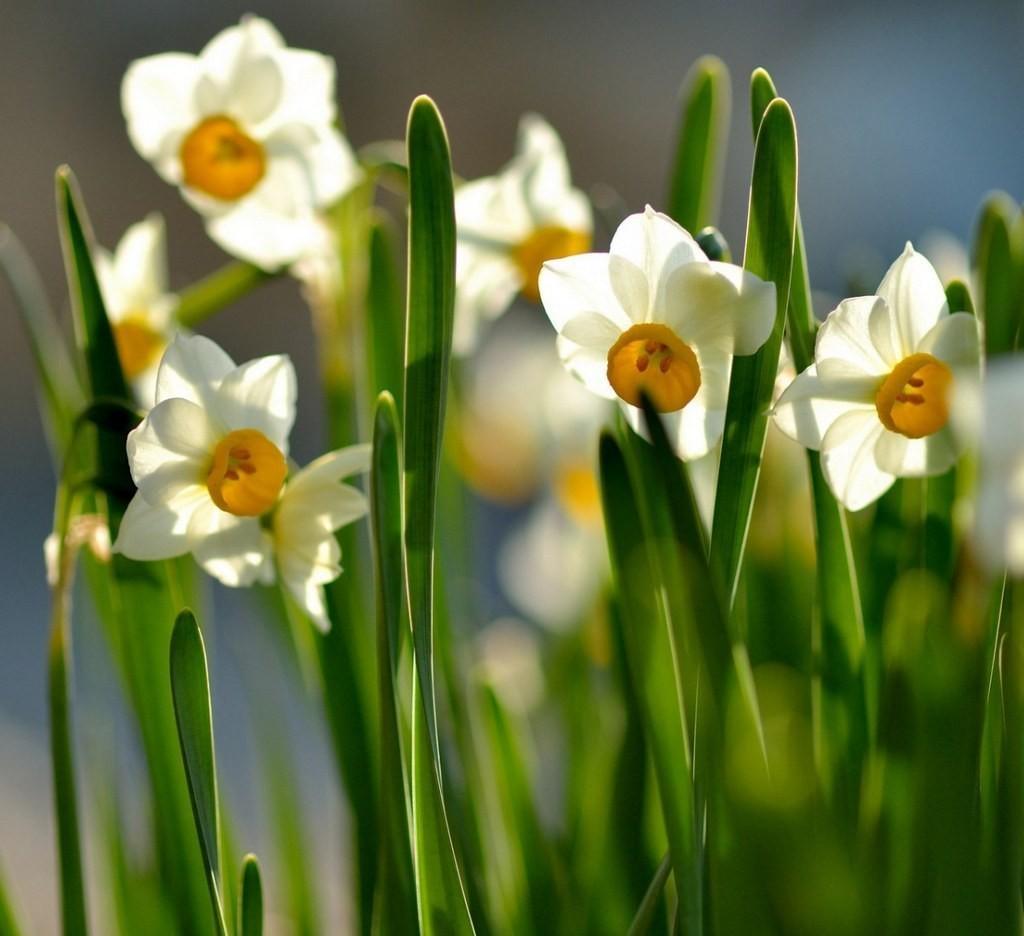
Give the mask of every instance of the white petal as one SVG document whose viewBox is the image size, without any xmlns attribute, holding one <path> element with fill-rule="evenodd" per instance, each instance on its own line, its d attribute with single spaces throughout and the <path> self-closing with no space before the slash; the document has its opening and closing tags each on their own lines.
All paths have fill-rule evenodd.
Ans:
<svg viewBox="0 0 1024 936">
<path fill-rule="evenodd" d="M 193 105 L 195 88 L 202 70 L 195 56 L 177 53 L 166 53 L 134 61 L 127 70 L 121 84 L 121 103 L 131 141 L 140 154 L 151 161 L 158 160 L 164 151 L 168 140 L 191 130 L 200 118 Z M 169 182 L 180 181 L 180 168 L 161 159 L 157 167 Z"/>
<path fill-rule="evenodd" d="M 118 244 L 113 259 L 113 270 L 122 299 L 134 306 L 133 312 L 145 313 L 149 305 L 167 291 L 166 235 L 163 217 L 157 213 L 152 213 L 143 220 L 129 227 Z"/>
<path fill-rule="evenodd" d="M 878 289 L 878 295 L 884 299 L 894 314 L 902 345 L 902 357 L 908 356 L 916 351 L 922 339 L 948 311 L 945 293 L 938 275 L 927 259 L 914 251 L 909 241 L 903 253 L 889 269 Z"/>
<path fill-rule="evenodd" d="M 607 353 L 623 333 L 620 328 L 603 315 L 593 313 L 583 313 L 567 321 L 561 334 L 563 338 L 578 345 L 599 351 L 603 350 Z"/>
<path fill-rule="evenodd" d="M 746 355 L 755 353 L 770 336 L 776 320 L 775 286 L 734 264 L 694 262 L 681 265 L 672 272 L 666 281 L 663 310 L 664 320 L 683 340 L 692 345 L 712 343 L 731 353 Z"/>
<path fill-rule="evenodd" d="M 523 198 L 533 224 L 537 227 L 558 223 L 571 229 L 589 233 L 593 229 L 589 203 L 582 194 L 571 187 L 569 166 L 562 142 L 552 127 L 540 115 L 528 114 L 520 118 L 517 165 L 521 166 Z"/>
<path fill-rule="evenodd" d="M 616 399 L 617 397 L 607 378 L 607 351 L 603 352 L 599 349 L 582 347 L 561 337 L 557 341 L 557 347 L 560 358 L 565 368 L 591 392 L 605 399 Z"/>
<path fill-rule="evenodd" d="M 185 399 L 204 407 L 208 406 L 213 397 L 213 391 L 220 382 L 236 366 L 230 357 L 212 340 L 200 335 L 185 335 L 179 333 L 168 347 L 160 364 L 157 379 L 156 402 L 176 398 Z"/>
<path fill-rule="evenodd" d="M 954 465 L 958 457 L 959 452 L 952 430 L 947 427 L 924 438 L 914 439 L 886 430 L 880 436 L 875 449 L 876 462 L 882 470 L 898 477 L 919 477 L 932 476 L 943 473 Z"/>
<path fill-rule="evenodd" d="M 187 400 L 169 399 L 161 402 L 150 411 L 140 425 L 130 432 L 127 438 L 127 453 L 133 479 L 144 496 L 153 504 L 167 502 L 184 489 L 203 482 L 208 463 L 219 436 L 203 408 Z"/>
<path fill-rule="evenodd" d="M 978 321 L 971 313 L 960 312 L 940 318 L 933 328 L 923 337 L 917 350 L 923 353 L 928 353 L 954 368 L 977 369 L 979 357 L 979 344 Z"/>
<path fill-rule="evenodd" d="M 317 210 L 316 183 L 307 164 L 300 157 L 272 155 L 268 162 L 265 176 L 252 192 L 220 213 L 207 219 L 207 230 L 211 238 L 227 252 L 269 271 L 278 270 L 317 248 L 323 242 Z"/>
<path fill-rule="evenodd" d="M 283 452 L 287 454 L 289 435 L 295 418 L 297 387 L 295 369 L 287 355 L 273 355 L 252 360 L 237 367 L 224 377 L 216 392 L 216 410 L 225 426 L 231 429 L 253 428 L 261 432 Z"/>
<path fill-rule="evenodd" d="M 154 505 L 149 502 L 138 492 L 130 502 L 121 521 L 117 538 L 112 551 L 120 553 L 131 559 L 142 561 L 157 561 L 186 554 L 190 548 L 187 536 L 188 525 L 195 508 L 200 503 L 198 495 L 191 501 L 193 510 L 185 509 L 185 503 L 180 498 L 173 507 L 163 503 Z"/>
<path fill-rule="evenodd" d="M 288 48 L 281 48 L 274 55 L 283 80 L 282 99 L 283 117 L 290 121 L 295 121 L 314 126 L 328 127 L 334 124 L 337 112 L 335 90 L 335 64 L 333 59 L 318 52 Z"/>
<path fill-rule="evenodd" d="M 843 379 L 829 379 L 819 376 L 816 366 L 812 365 L 794 379 L 780 397 L 773 411 L 775 423 L 783 433 L 808 448 L 816 450 L 822 448 L 822 441 L 831 425 L 848 411 L 874 412 L 874 397 L 878 382 L 870 378 L 854 377 Z"/>
<path fill-rule="evenodd" d="M 497 318 L 509 308 L 522 286 L 522 275 L 505 253 L 475 248 L 461 244 L 457 249 L 457 265 L 453 344 L 453 352 L 461 356 L 470 353 L 476 346 L 481 325 Z"/>
<path fill-rule="evenodd" d="M 333 532 L 348 524 L 360 519 L 368 513 L 369 506 L 366 495 L 351 486 L 326 482 L 318 484 L 308 483 L 297 489 L 289 485 L 282 496 L 275 522 L 277 526 L 290 541 L 298 539 L 304 531 L 312 530 Z"/>
<path fill-rule="evenodd" d="M 641 315 L 646 305 L 646 287 L 638 269 L 627 262 L 614 263 L 608 254 L 588 253 L 546 262 L 542 267 L 539 278 L 539 290 L 546 313 L 557 331 L 561 333 L 569 320 L 585 313 L 596 313 L 607 318 L 623 332 L 641 318 L 634 319 L 623 305 L 622 298 Z"/>
<path fill-rule="evenodd" d="M 219 509 L 211 503 L 196 512 L 189 525 L 188 536 L 190 547 L 196 560 L 207 573 L 228 587 L 247 587 L 258 581 L 263 582 L 273 581 L 273 561 L 271 540 L 257 518 L 235 516 Z"/>
<path fill-rule="evenodd" d="M 518 177 L 511 181 L 506 175 L 487 177 L 462 184 L 455 191 L 455 210 L 459 243 L 503 252 L 525 239 L 531 231 L 533 222 L 524 203 L 522 190 Z"/>
<path fill-rule="evenodd" d="M 842 301 L 828 316 L 818 331 L 815 349 L 815 358 L 818 363 L 826 359 L 843 360 L 863 374 L 880 376 L 888 373 L 904 355 L 893 360 L 884 357 L 872 339 L 878 328 L 872 328 L 872 322 L 879 315 L 885 320 L 884 303 L 876 297 L 857 297 Z"/>
<path fill-rule="evenodd" d="M 229 87 L 237 71 L 251 59 L 271 56 L 284 46 L 284 41 L 274 26 L 264 19 L 252 16 L 245 16 L 238 25 L 226 28 L 211 39 L 198 55 L 205 73 L 211 76 L 222 87 Z"/>
<path fill-rule="evenodd" d="M 620 225 L 612 239 L 610 250 L 613 260 L 626 261 L 640 271 L 642 280 L 646 283 L 647 308 L 642 311 L 627 305 L 626 309 L 634 320 L 643 322 L 664 321 L 666 310 L 671 300 L 670 283 L 672 276 L 679 267 L 695 262 L 708 263 L 707 259 L 689 233 L 666 215 L 656 212 L 649 205 L 643 213 L 629 216 Z"/>
<path fill-rule="evenodd" d="M 822 442 L 822 466 L 826 479 L 837 499 L 850 511 L 860 510 L 876 500 L 894 483 L 895 477 L 878 466 L 875 456 L 875 450 L 879 437 L 885 431 L 875 412 L 866 410 L 853 410 L 842 415 L 832 423 Z"/>
<path fill-rule="evenodd" d="M 357 444 L 333 451 L 321 456 L 299 471 L 289 481 L 289 487 L 293 489 L 309 484 L 336 483 L 349 476 L 369 472 L 372 452 L 372 446 L 368 444 Z"/>
</svg>

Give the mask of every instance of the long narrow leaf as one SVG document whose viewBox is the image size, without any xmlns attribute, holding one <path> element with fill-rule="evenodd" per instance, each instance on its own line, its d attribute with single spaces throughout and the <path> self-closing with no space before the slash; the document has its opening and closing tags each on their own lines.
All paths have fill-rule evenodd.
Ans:
<svg viewBox="0 0 1024 936">
<path fill-rule="evenodd" d="M 694 235 L 702 228 L 716 222 L 730 114 L 730 85 L 728 72 L 723 62 L 715 56 L 703 56 L 692 66 L 683 84 L 681 120 L 675 158 L 672 169 L 668 210 L 670 216 Z"/>
<path fill-rule="evenodd" d="M 639 907 L 628 932 L 628 936 L 646 936 L 650 931 L 655 920 L 664 889 L 671 872 L 671 863 L 670 856 L 666 855 L 659 866 Z"/>
<path fill-rule="evenodd" d="M 1022 265 L 1024 261 L 1019 207 L 1011 197 L 1003 193 L 997 193 L 986 199 L 978 224 L 972 258 L 978 290 L 977 296 L 980 316 L 984 324 L 985 350 L 988 357 L 1010 352 L 1014 349 L 1024 316 L 1024 299 L 1022 295 Z"/>
<path fill-rule="evenodd" d="M 754 355 L 736 358 L 733 362 L 713 523 L 711 549 L 712 567 L 723 585 L 730 606 L 735 597 L 759 473 L 790 288 L 796 217 L 797 157 L 795 125 L 788 103 L 778 98 L 767 108 L 756 141 L 744 264 L 749 271 L 776 285 L 777 314 L 775 328 L 764 346 Z"/>
<path fill-rule="evenodd" d="M 239 936 L 263 936 L 263 896 L 260 869 L 257 858 L 250 853 L 243 861 L 239 902 Z"/>
<path fill-rule="evenodd" d="M 403 424 L 405 432 L 403 488 L 405 524 L 403 547 L 409 613 L 413 636 L 416 675 L 413 702 L 413 781 L 414 855 L 421 930 L 425 933 L 474 931 L 445 809 L 436 714 L 433 661 L 434 550 L 437 487 L 452 337 L 454 302 L 455 240 L 452 173 L 446 131 L 434 103 L 420 96 L 410 110 L 407 135 L 410 194 L 409 217 L 409 255 Z"/>
<path fill-rule="evenodd" d="M 181 753 L 186 772 L 197 834 L 201 845 L 215 919 L 222 934 L 227 934 L 219 890 L 219 820 L 211 704 L 205 650 L 200 630 L 194 615 L 186 610 L 178 616 L 172 635 L 170 649 L 170 679 Z"/>
<path fill-rule="evenodd" d="M 407 798 L 409 789 L 401 740 L 400 701 L 395 688 L 405 619 L 401 535 L 401 458 L 398 419 L 393 398 L 386 392 L 379 397 L 375 418 L 371 475 L 371 516 L 377 602 L 377 653 L 381 760 L 380 861 L 379 888 L 374 907 L 374 932 L 382 934 L 412 930 L 416 926 L 417 912 L 410 840 L 410 805 Z"/>
</svg>

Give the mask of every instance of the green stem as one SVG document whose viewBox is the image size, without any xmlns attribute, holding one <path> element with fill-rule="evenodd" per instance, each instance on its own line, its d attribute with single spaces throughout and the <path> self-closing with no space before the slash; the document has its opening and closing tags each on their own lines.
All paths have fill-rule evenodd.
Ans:
<svg viewBox="0 0 1024 936">
<path fill-rule="evenodd" d="M 228 264 L 196 282 L 181 293 L 175 315 L 178 324 L 186 328 L 194 328 L 227 306 L 251 292 L 265 282 L 282 275 L 283 271 L 268 272 L 244 261 L 237 261 Z"/>
</svg>

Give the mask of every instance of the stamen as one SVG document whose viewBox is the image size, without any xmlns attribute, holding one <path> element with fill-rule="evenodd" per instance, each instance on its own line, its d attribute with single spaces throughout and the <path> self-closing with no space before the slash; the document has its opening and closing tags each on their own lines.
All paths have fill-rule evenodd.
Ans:
<svg viewBox="0 0 1024 936">
<path fill-rule="evenodd" d="M 220 509 L 238 516 L 259 516 L 269 511 L 275 504 L 287 473 L 287 463 L 281 451 L 262 433 L 254 429 L 244 429 L 231 432 L 217 444 L 206 481 L 211 498 Z"/>
<path fill-rule="evenodd" d="M 646 355 L 642 355 L 637 358 L 636 366 L 638 371 L 642 373 L 646 370 L 649 365 L 649 357 Z"/>
</svg>

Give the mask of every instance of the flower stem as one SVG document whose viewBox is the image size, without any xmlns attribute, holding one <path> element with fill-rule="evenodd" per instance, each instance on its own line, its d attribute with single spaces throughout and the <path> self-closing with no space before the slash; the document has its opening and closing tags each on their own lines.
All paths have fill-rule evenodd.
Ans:
<svg viewBox="0 0 1024 936">
<path fill-rule="evenodd" d="M 192 329 L 235 301 L 246 295 L 265 282 L 281 275 L 283 270 L 268 272 L 248 263 L 237 261 L 228 264 L 196 282 L 181 293 L 175 316 L 179 325 Z"/>
</svg>

